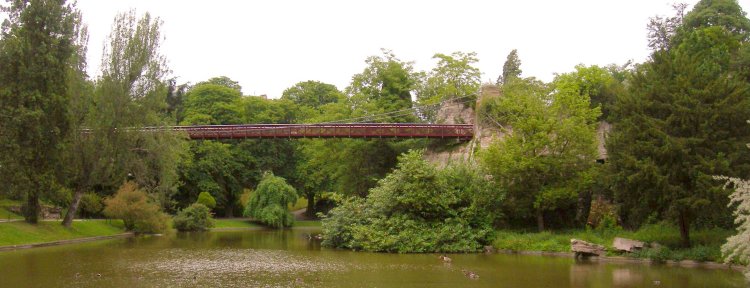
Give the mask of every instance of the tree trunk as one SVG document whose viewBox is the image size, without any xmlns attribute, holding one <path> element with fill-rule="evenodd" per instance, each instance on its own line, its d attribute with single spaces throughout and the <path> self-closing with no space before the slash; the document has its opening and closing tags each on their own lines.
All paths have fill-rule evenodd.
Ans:
<svg viewBox="0 0 750 288">
<path fill-rule="evenodd" d="M 315 215 L 315 204 L 315 194 L 313 193 L 307 193 L 307 202 L 308 200 L 307 206 L 306 215 L 310 217 L 314 217 Z"/>
<path fill-rule="evenodd" d="M 72 222 L 75 217 L 82 197 L 84 193 L 82 189 L 76 189 L 71 203 L 61 224 L 65 227 L 71 227 Z"/>
<path fill-rule="evenodd" d="M 25 221 L 29 223 L 34 224 L 38 223 L 40 211 L 41 210 L 38 193 L 37 191 L 30 191 L 25 205 L 24 204 L 23 210 Z"/>
<path fill-rule="evenodd" d="M 679 224 L 682 246 L 686 248 L 691 246 L 689 235 L 689 223 L 686 216 L 685 217 L 684 212 L 680 212 L 678 224 Z"/>
<path fill-rule="evenodd" d="M 538 230 L 541 232 L 545 230 L 544 224 L 544 220 L 543 211 L 544 210 L 538 209 L 536 214 L 537 218 L 537 220 Z"/>
<path fill-rule="evenodd" d="M 233 206 L 228 204 L 227 204 L 225 208 L 225 217 L 228 218 L 233 218 Z"/>
</svg>

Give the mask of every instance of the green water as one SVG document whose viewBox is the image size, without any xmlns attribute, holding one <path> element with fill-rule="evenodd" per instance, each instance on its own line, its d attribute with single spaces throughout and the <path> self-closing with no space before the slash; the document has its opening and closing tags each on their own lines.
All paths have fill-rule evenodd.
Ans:
<svg viewBox="0 0 750 288">
<path fill-rule="evenodd" d="M 725 270 L 691 269 L 655 265 L 627 264 L 577 263 L 570 258 L 495 254 L 449 254 L 453 264 L 444 264 L 433 254 L 402 255 L 353 252 L 321 248 L 319 242 L 307 237 L 320 231 L 314 228 L 287 231 L 245 230 L 198 233 L 124 239 L 6 252 L 0 252 L 0 287 L 104 287 L 108 288 L 165 287 L 658 287 L 679 287 L 747 287 L 742 273 Z M 474 271 L 479 279 L 468 279 L 461 270 Z"/>
</svg>

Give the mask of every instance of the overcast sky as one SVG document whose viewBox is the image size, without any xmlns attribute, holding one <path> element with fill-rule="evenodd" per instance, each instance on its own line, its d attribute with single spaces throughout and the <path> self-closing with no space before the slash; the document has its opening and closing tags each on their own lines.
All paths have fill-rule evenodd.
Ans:
<svg viewBox="0 0 750 288">
<path fill-rule="evenodd" d="M 671 0 L 548 0 L 485 1 L 475 0 L 449 1 L 394 1 L 390 0 L 362 1 L 238 1 L 220 0 L 206 1 L 188 0 L 174 1 L 130 0 L 124 1 L 78 0 L 79 6 L 90 29 L 89 68 L 91 76 L 98 76 L 103 44 L 109 33 L 113 19 L 118 12 L 135 9 L 138 14 L 147 12 L 164 20 L 162 53 L 168 58 L 170 68 L 179 82 L 199 82 L 215 76 L 227 76 L 241 83 L 245 95 L 265 94 L 275 99 L 287 88 L 300 81 L 315 80 L 333 84 L 343 90 L 349 83 L 353 74 L 363 71 L 366 57 L 380 54 L 380 48 L 391 49 L 401 60 L 414 61 L 417 70 L 430 70 L 437 62 L 430 58 L 436 53 L 450 53 L 454 51 L 477 52 L 484 82 L 496 79 L 508 53 L 513 49 L 518 49 L 524 77 L 533 76 L 549 82 L 555 74 L 571 71 L 576 64 L 594 65 L 621 64 L 631 59 L 640 63 L 648 56 L 646 24 L 653 15 L 672 15 Z M 750 0 L 740 0 L 743 9 L 750 7 Z M 697 0 L 685 1 L 692 6 Z"/>
</svg>

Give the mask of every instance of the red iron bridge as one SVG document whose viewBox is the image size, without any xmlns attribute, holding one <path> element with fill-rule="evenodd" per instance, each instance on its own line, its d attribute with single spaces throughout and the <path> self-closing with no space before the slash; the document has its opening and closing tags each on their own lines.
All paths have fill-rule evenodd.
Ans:
<svg viewBox="0 0 750 288">
<path fill-rule="evenodd" d="M 230 125 L 181 126 L 163 127 L 148 127 L 140 129 L 147 131 L 163 131 L 168 130 L 186 132 L 190 139 L 245 139 L 292 138 L 431 138 L 456 139 L 460 141 L 467 141 L 473 138 L 475 128 L 470 124 L 424 124 L 402 123 L 395 124 L 387 123 L 350 123 L 348 124 L 252 124 Z"/>
</svg>

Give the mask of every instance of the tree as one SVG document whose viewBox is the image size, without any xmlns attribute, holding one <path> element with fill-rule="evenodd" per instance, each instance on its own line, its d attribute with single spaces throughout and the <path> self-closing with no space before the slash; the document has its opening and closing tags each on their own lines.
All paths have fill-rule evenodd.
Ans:
<svg viewBox="0 0 750 288">
<path fill-rule="evenodd" d="M 417 92 L 417 99 L 421 105 L 427 105 L 434 104 L 451 99 L 458 99 L 458 101 L 467 102 L 473 107 L 481 83 L 480 79 L 481 73 L 479 69 L 473 66 L 479 61 L 475 52 L 464 53 L 462 52 L 454 52 L 450 55 L 438 54 L 433 55 L 433 59 L 438 59 L 437 65 L 426 77 Z M 420 111 L 425 114 L 424 116 L 429 121 L 434 121 L 435 111 Z"/>
<path fill-rule="evenodd" d="M 198 196 L 196 203 L 201 204 L 211 209 L 215 208 L 216 204 L 216 200 L 215 199 L 210 193 L 206 192 L 201 192 Z"/>
<path fill-rule="evenodd" d="M 242 122 L 241 92 L 230 87 L 209 83 L 200 83 L 195 86 L 186 93 L 183 105 L 183 111 L 184 115 L 182 124 L 186 125 L 216 125 L 237 124 Z"/>
<path fill-rule="evenodd" d="M 365 61 L 368 65 L 363 72 L 353 76 L 350 86 L 346 89 L 353 112 L 353 117 L 366 117 L 389 112 L 397 111 L 412 107 L 411 91 L 416 87 L 417 74 L 413 72 L 412 63 L 400 61 L 390 50 L 383 50 L 383 56 L 371 56 Z M 413 113 L 397 113 L 393 115 L 369 119 L 369 122 L 395 123 L 402 122 L 413 122 L 417 119 Z"/>
<path fill-rule="evenodd" d="M 409 252 L 423 253 L 430 252 L 475 252 L 490 241 L 492 231 L 490 219 L 481 205 L 476 205 L 475 201 L 487 186 L 476 182 L 485 182 L 484 178 L 465 175 L 466 170 L 447 169 L 440 171 L 423 159 L 422 151 L 413 151 L 400 156 L 397 169 L 378 182 L 377 186 L 371 190 L 366 198 L 352 197 L 340 206 L 333 209 L 323 221 L 324 245 L 329 246 L 357 250 L 404 253 Z M 460 180 L 460 186 L 448 180 Z"/>
<path fill-rule="evenodd" d="M 502 74 L 498 77 L 497 81 L 497 85 L 503 85 L 509 83 L 512 79 L 516 79 L 520 78 L 522 71 L 520 67 L 521 66 L 521 62 L 518 56 L 516 49 L 513 49 L 508 55 L 504 64 Z"/>
<path fill-rule="evenodd" d="M 574 72 L 559 75 L 557 82 L 565 81 L 572 85 L 579 87 L 578 91 L 581 95 L 585 94 L 589 96 L 592 107 L 600 107 L 601 111 L 601 120 L 606 120 L 610 113 L 611 108 L 615 101 L 616 96 L 626 92 L 622 81 L 616 79 L 614 74 L 619 73 L 626 73 L 622 71 L 627 67 L 612 65 L 605 68 L 594 65 L 587 67 L 583 65 L 577 65 Z"/>
<path fill-rule="evenodd" d="M 175 121 L 166 113 L 168 91 L 167 80 L 168 70 L 165 57 L 159 51 L 162 37 L 160 31 L 162 23 L 160 19 L 152 17 L 147 13 L 137 18 L 134 11 L 116 15 L 102 58 L 102 75 L 96 82 L 92 107 L 86 122 L 91 128 L 91 137 L 86 141 L 94 141 L 90 147 L 103 156 L 92 162 L 93 167 L 88 169 L 92 174 L 93 183 L 89 183 L 91 187 L 98 187 L 105 195 L 113 192 L 126 177 L 132 177 L 138 186 L 154 196 L 164 209 L 172 209 L 174 204 L 172 198 L 177 189 L 178 181 L 177 165 L 185 155 L 187 144 L 182 135 L 167 131 L 151 132 L 137 130 L 141 127 L 169 125 Z"/>
<path fill-rule="evenodd" d="M 734 0 L 722 1 L 701 1 L 685 17 L 667 49 L 654 51 L 649 62 L 642 65 L 636 70 L 628 93 L 618 99 L 615 111 L 618 120 L 607 145 L 614 181 L 615 196 L 626 212 L 622 218 L 631 225 L 639 225 L 647 216 L 671 220 L 679 225 L 683 246 L 690 246 L 690 227 L 698 217 L 722 217 L 726 212 L 726 193 L 712 175 L 743 176 L 750 170 L 750 156 L 744 146 L 750 139 L 750 129 L 743 124 L 750 109 L 750 87 L 748 71 L 740 64 L 747 61 L 747 28 L 750 22 Z M 693 21 L 698 18 L 707 19 L 734 19 L 731 21 Z"/>
<path fill-rule="evenodd" d="M 748 263 L 750 260 L 750 241 L 746 241 L 750 238 L 750 181 L 737 178 L 724 178 L 721 180 L 727 180 L 735 186 L 735 190 L 730 196 L 730 200 L 729 207 L 735 206 L 733 214 L 735 217 L 735 224 L 737 224 L 737 234 L 728 238 L 726 242 L 721 248 L 727 262 Z M 750 278 L 750 270 L 747 270 L 745 275 Z"/>
<path fill-rule="evenodd" d="M 158 205 L 150 201 L 146 193 L 137 187 L 137 184 L 130 182 L 125 182 L 120 188 L 114 196 L 104 200 L 105 204 L 104 214 L 109 217 L 118 219 L 122 219 L 126 230 L 142 233 L 157 233 L 165 231 L 167 228 L 168 217 L 162 212 Z"/>
<path fill-rule="evenodd" d="M 253 193 L 245 209 L 244 215 L 255 219 L 268 226 L 278 228 L 289 227 L 293 224 L 294 218 L 288 210 L 288 205 L 293 204 L 297 201 L 297 192 L 292 186 L 288 184 L 284 178 L 274 176 L 273 173 L 268 172 L 264 176 Z"/>
<path fill-rule="evenodd" d="M 193 196 L 201 192 L 207 192 L 214 196 L 218 207 L 223 210 L 225 217 L 233 217 L 236 204 L 244 187 L 250 186 L 256 172 L 255 159 L 239 149 L 234 148 L 231 144 L 214 141 L 199 141 L 191 144 L 192 161 L 183 162 L 182 171 L 184 184 L 182 190 Z"/>
<path fill-rule="evenodd" d="M 667 17 L 655 16 L 650 19 L 647 27 L 648 29 L 648 35 L 649 47 L 653 50 L 665 50 L 669 49 L 671 45 L 670 43 L 679 26 L 682 24 L 687 4 L 681 3 L 672 5 L 675 11 L 675 15 L 671 17 Z"/>
<path fill-rule="evenodd" d="M 174 227 L 179 231 L 203 231 L 207 230 L 215 225 L 215 221 L 211 215 L 209 208 L 202 204 L 198 203 L 195 203 L 190 206 L 178 212 L 178 214 L 173 218 Z"/>
<path fill-rule="evenodd" d="M 76 26 L 80 21 L 80 15 L 77 11 L 75 5 L 61 1 L 38 0 L 34 1 L 8 1 L 10 5 L 2 8 L 9 18 L 3 23 L 0 44 L 0 90 L 0 113 L 3 123 L 0 127 L 0 145 L 2 149 L 0 172 L 10 184 L 24 196 L 23 214 L 26 222 L 37 223 L 40 211 L 40 198 L 44 196 L 45 191 L 51 191 L 59 186 L 57 168 L 62 152 L 62 144 L 70 129 L 70 119 L 68 115 L 69 95 L 67 86 L 68 82 L 71 58 L 75 53 Z"/>
<path fill-rule="evenodd" d="M 215 77 L 211 78 L 208 80 L 203 82 L 199 82 L 196 86 L 203 84 L 212 84 L 221 86 L 229 88 L 238 91 L 236 92 L 241 92 L 241 87 L 238 82 L 233 80 L 228 77 L 224 76 L 218 76 L 220 77 Z"/>
<path fill-rule="evenodd" d="M 345 98 L 345 95 L 337 89 L 335 85 L 309 80 L 311 81 L 300 82 L 291 87 L 286 89 L 282 94 L 281 99 L 288 100 L 293 102 L 298 105 L 312 108 L 316 108 L 329 103 L 343 102 Z"/>
<path fill-rule="evenodd" d="M 486 120 L 506 133 L 505 139 L 495 141 L 484 151 L 480 154 L 480 162 L 502 187 L 507 187 L 507 213 L 518 216 L 535 216 L 540 231 L 545 229 L 545 212 L 573 205 L 577 199 L 579 190 L 587 181 L 589 171 L 594 163 L 596 150 L 595 134 L 596 130 L 596 121 L 600 113 L 598 108 L 591 108 L 588 94 L 571 76 L 563 74 L 557 77 L 554 83 L 554 92 L 550 94 L 544 84 L 531 79 L 521 79 L 509 82 L 503 86 L 504 96 L 483 104 L 490 106 L 483 109 Z"/>
</svg>

